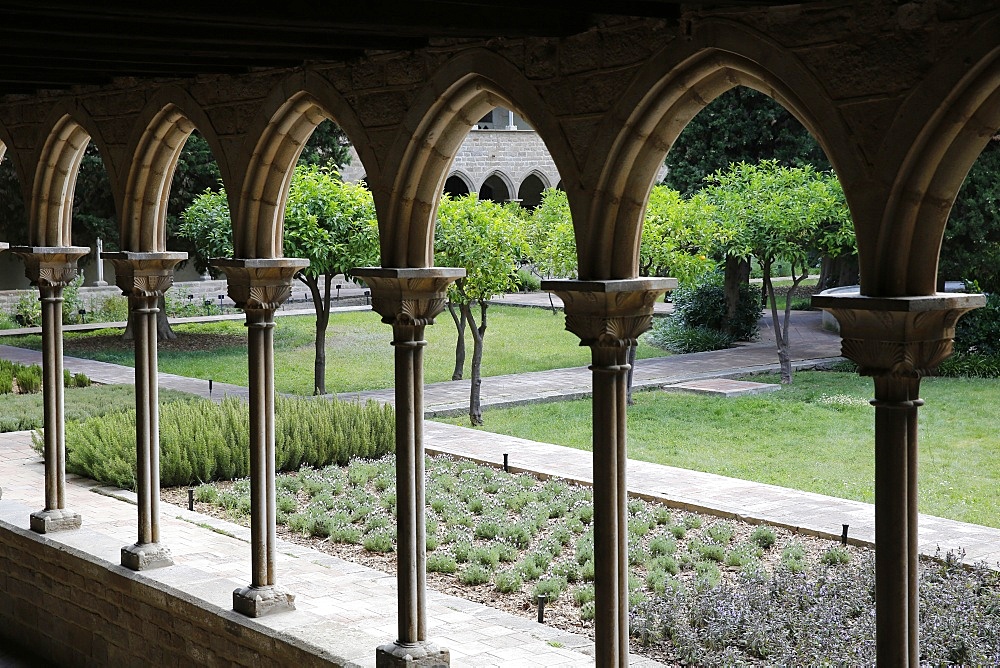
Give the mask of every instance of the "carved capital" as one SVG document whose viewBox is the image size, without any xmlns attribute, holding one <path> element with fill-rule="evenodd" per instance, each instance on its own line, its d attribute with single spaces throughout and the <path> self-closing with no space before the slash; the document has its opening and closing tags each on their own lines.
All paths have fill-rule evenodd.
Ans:
<svg viewBox="0 0 1000 668">
<path fill-rule="evenodd" d="M 187 253 L 179 252 L 164 252 L 160 253 L 148 252 L 127 252 L 103 252 L 100 257 L 111 261 L 115 269 L 117 285 L 125 296 L 152 298 L 159 298 L 172 286 L 174 277 L 174 266 L 187 258 Z"/>
<path fill-rule="evenodd" d="M 654 304 L 660 295 L 676 287 L 677 281 L 672 278 L 644 278 L 636 279 L 597 281 L 554 280 L 541 282 L 543 289 L 554 293 L 562 299 L 566 315 L 566 329 L 580 337 L 582 344 L 587 346 L 624 347 L 634 344 L 642 333 L 649 330 L 652 324 Z"/>
<path fill-rule="evenodd" d="M 309 266 L 309 260 L 295 258 L 276 258 L 272 259 L 223 259 L 213 260 L 211 264 L 222 269 L 227 277 L 227 293 L 238 307 L 245 311 L 256 311 L 261 310 L 273 312 L 290 297 L 292 280 L 297 272 Z"/>
<path fill-rule="evenodd" d="M 420 326 L 433 324 L 435 318 L 444 308 L 447 302 L 447 290 L 451 283 L 465 276 L 465 270 L 461 268 L 435 267 L 425 268 L 386 268 L 366 267 L 354 269 L 351 274 L 364 280 L 372 291 L 372 308 L 381 316 L 384 323 L 394 325 Z"/>
<path fill-rule="evenodd" d="M 89 253 L 91 248 L 85 247 L 41 247 L 19 246 L 10 248 L 12 252 L 23 260 L 25 264 L 25 274 L 32 285 L 42 288 L 63 288 L 75 279 L 78 271 L 77 261 Z"/>
<path fill-rule="evenodd" d="M 918 378 L 927 374 L 951 354 L 956 324 L 961 315 L 985 304 L 985 296 L 976 294 L 939 294 L 927 296 L 885 298 L 865 297 L 856 292 L 837 295 L 813 296 L 812 305 L 828 311 L 837 318 L 841 329 L 843 355 L 857 363 L 860 375 Z"/>
</svg>

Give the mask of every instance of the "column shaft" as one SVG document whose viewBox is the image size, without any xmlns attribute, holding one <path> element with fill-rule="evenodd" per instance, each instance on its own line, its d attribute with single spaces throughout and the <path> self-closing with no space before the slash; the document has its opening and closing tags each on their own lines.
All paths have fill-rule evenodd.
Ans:
<svg viewBox="0 0 1000 668">
<path fill-rule="evenodd" d="M 63 286 L 40 287 L 42 310 L 43 368 L 43 407 L 45 470 L 45 511 L 65 509 L 65 443 L 62 320 Z"/>
<path fill-rule="evenodd" d="M 628 590 L 626 445 L 626 425 L 625 380 L 628 368 L 624 358 L 627 349 L 595 344 L 592 348 L 593 402 L 593 439 L 595 566 L 596 650 L 597 666 L 626 666 L 628 661 Z"/>
<path fill-rule="evenodd" d="M 397 324 L 393 326 L 394 337 L 396 420 L 397 549 L 399 595 L 398 600 L 398 644 L 410 644 L 426 640 L 425 600 L 425 575 L 424 492 L 422 426 L 422 352 L 426 342 L 422 340 L 423 328 Z"/>
<path fill-rule="evenodd" d="M 250 392 L 249 415 L 251 518 L 251 540 L 252 570 L 251 587 L 264 587 L 274 584 L 275 538 L 275 500 L 274 441 L 275 437 L 273 415 L 274 404 L 273 389 L 273 312 L 264 310 L 252 311 L 247 310 L 249 365 L 249 386 Z"/>
<path fill-rule="evenodd" d="M 154 543 L 153 532 L 152 496 L 153 492 L 152 455 L 151 449 L 153 438 L 150 391 L 151 387 L 151 377 L 155 370 L 150 368 L 150 321 L 147 297 L 129 297 L 132 306 L 135 350 L 136 434 L 137 465 L 136 484 L 138 512 L 138 544 Z"/>
</svg>

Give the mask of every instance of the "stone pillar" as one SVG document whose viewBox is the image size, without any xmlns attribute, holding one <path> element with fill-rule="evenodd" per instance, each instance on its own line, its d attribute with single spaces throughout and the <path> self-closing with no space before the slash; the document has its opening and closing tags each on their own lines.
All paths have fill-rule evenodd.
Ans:
<svg viewBox="0 0 1000 668">
<path fill-rule="evenodd" d="M 248 330 L 250 475 L 251 493 L 251 551 L 252 577 L 250 585 L 233 591 L 234 611 L 252 617 L 294 608 L 294 596 L 275 584 L 276 526 L 275 454 L 273 340 L 274 312 L 290 295 L 293 276 L 309 264 L 307 260 L 291 258 L 215 260 L 211 263 L 225 271 L 228 282 L 228 293 L 238 307 L 245 311 Z"/>
<path fill-rule="evenodd" d="M 676 287 L 676 280 L 667 278 L 647 278 L 603 281 L 581 281 L 565 280 L 543 281 L 542 288 L 558 295 L 564 302 L 567 328 L 592 349 L 593 399 L 593 479 L 595 548 L 596 666 L 609 667 L 627 667 L 629 656 L 628 551 L 626 466 L 627 462 L 626 432 L 628 349 L 652 324 L 654 304 L 661 293 Z"/>
<path fill-rule="evenodd" d="M 174 266 L 187 258 L 187 253 L 147 252 L 110 252 L 101 254 L 98 258 L 99 263 L 104 259 L 110 260 L 115 268 L 117 285 L 128 299 L 133 320 L 135 353 L 136 437 L 137 468 L 136 483 L 138 514 L 138 539 L 135 544 L 123 547 L 121 551 L 121 565 L 136 571 L 172 565 L 172 560 L 169 549 L 159 543 L 159 507 L 160 485 L 159 462 L 159 430 L 157 332 L 158 301 L 172 284 Z"/>
<path fill-rule="evenodd" d="M 353 271 L 354 276 L 363 279 L 371 289 L 373 310 L 380 314 L 384 323 L 392 325 L 395 369 L 396 461 L 398 594 L 398 636 L 396 642 L 377 647 L 376 668 L 390 668 L 402 666 L 445 667 L 450 665 L 450 653 L 427 640 L 425 593 L 426 567 L 423 420 L 423 368 L 424 330 L 444 308 L 449 284 L 465 275 L 464 269 L 442 268 L 388 269 L 384 268 L 360 268 Z"/>
<path fill-rule="evenodd" d="M 44 419 L 45 497 L 44 510 L 33 513 L 30 518 L 30 528 L 39 533 L 78 528 L 82 521 L 81 515 L 65 508 L 65 436 L 62 319 L 63 289 L 77 276 L 77 261 L 91 250 L 84 247 L 22 247 L 10 249 L 25 262 L 26 278 L 39 289 L 42 306 L 43 405 Z"/>
<path fill-rule="evenodd" d="M 855 292 L 813 297 L 813 305 L 833 313 L 840 325 L 843 355 L 859 364 L 859 374 L 874 377 L 875 393 L 875 463 L 876 625 L 876 659 L 879 666 L 919 667 L 918 601 L 917 408 L 924 403 L 919 398 L 919 380 L 951 354 L 955 325 L 961 315 L 986 303 L 983 295 L 944 294 L 929 296 L 886 298 L 866 297 Z"/>
</svg>

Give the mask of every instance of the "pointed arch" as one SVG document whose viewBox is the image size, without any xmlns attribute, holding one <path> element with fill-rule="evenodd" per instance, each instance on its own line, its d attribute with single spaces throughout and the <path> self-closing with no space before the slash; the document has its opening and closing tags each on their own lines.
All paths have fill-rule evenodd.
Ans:
<svg viewBox="0 0 1000 668">
<path fill-rule="evenodd" d="M 283 258 L 283 219 L 292 175 L 300 154 L 315 128 L 326 119 L 336 122 L 345 132 L 357 149 L 369 180 L 377 179 L 378 167 L 363 127 L 346 101 L 327 81 L 309 73 L 302 73 L 283 82 L 270 97 L 258 126 L 259 130 L 250 136 L 257 138 L 246 165 L 239 195 L 229 190 L 230 209 L 234 212 L 234 251 L 237 258 Z"/>
<path fill-rule="evenodd" d="M 87 146 L 91 140 L 91 134 L 69 114 L 64 114 L 53 123 L 39 155 L 32 185 L 30 202 L 28 206 L 29 230 L 29 242 L 32 246 L 71 246 L 72 228 L 73 197 L 80 164 Z"/>
<path fill-rule="evenodd" d="M 985 23 L 956 50 L 954 56 L 941 62 L 926 78 L 924 84 L 913 92 L 899 112 L 885 142 L 906 150 L 899 158 L 898 168 L 889 162 L 884 168 L 895 176 L 884 210 L 873 253 L 864 259 L 862 287 L 865 294 L 876 296 L 930 295 L 935 294 L 938 261 L 945 228 L 955 199 L 970 169 L 990 139 L 1000 127 L 1000 47 L 996 43 L 996 35 L 1000 28 L 1000 18 Z"/>
<path fill-rule="evenodd" d="M 522 206 L 528 209 L 533 209 L 541 203 L 542 194 L 547 188 L 551 187 L 545 175 L 535 168 L 525 175 L 518 187 L 516 195 Z"/>
<path fill-rule="evenodd" d="M 510 177 L 506 173 L 501 170 L 493 170 L 483 181 L 479 188 L 480 199 L 489 199 L 498 203 L 503 203 L 516 197 L 516 189 Z M 491 181 L 496 184 L 502 186 L 505 191 L 506 197 L 494 199 L 494 195 L 499 196 L 496 187 L 490 184 Z"/>
<path fill-rule="evenodd" d="M 517 68 L 497 54 L 481 49 L 471 49 L 449 61 L 439 69 L 414 101 L 386 166 L 386 173 L 392 180 L 385 191 L 374 191 L 379 212 L 380 237 L 383 265 L 394 267 L 424 267 L 433 265 L 433 242 L 434 220 L 440 195 L 452 161 L 470 129 L 484 114 L 498 106 L 517 110 L 530 122 L 544 142 L 564 178 L 575 179 L 578 169 L 561 127 L 534 87 Z"/>
<path fill-rule="evenodd" d="M 852 146 L 842 120 L 816 76 L 801 64 L 795 54 L 759 34 L 737 25 L 724 22 L 725 31 L 720 24 L 709 24 L 686 45 L 665 47 L 638 75 L 608 117 L 591 150 L 584 182 L 592 186 L 586 189 L 563 177 L 576 229 L 581 280 L 629 278 L 637 276 L 641 223 L 649 191 L 670 147 L 691 118 L 722 93 L 740 84 L 764 93 L 779 102 L 812 133 L 840 175 L 846 193 L 851 183 L 863 180 L 865 173 L 855 155 L 844 147 Z"/>
<path fill-rule="evenodd" d="M 445 182 L 444 192 L 455 196 L 459 196 L 471 193 L 476 191 L 472 184 L 471 178 L 462 170 L 455 170 L 450 173 Z M 449 188 L 449 183 L 455 183 L 456 186 L 461 186 L 456 188 Z"/>
</svg>

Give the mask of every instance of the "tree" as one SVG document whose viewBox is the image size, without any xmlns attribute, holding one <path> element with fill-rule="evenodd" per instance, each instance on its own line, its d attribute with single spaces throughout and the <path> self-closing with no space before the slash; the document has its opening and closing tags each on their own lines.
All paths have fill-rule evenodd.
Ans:
<svg viewBox="0 0 1000 668">
<path fill-rule="evenodd" d="M 574 230 L 567 197 L 565 191 L 549 188 L 542 193 L 542 200 L 525 222 L 525 231 L 528 250 L 528 262 L 533 272 L 542 279 L 561 278 L 574 278 L 577 272 L 577 259 Z M 550 307 L 555 315 L 557 310 L 549 292 Z"/>
<path fill-rule="evenodd" d="M 812 165 L 817 171 L 830 170 L 830 165 L 822 149 L 801 123 L 783 107 L 767 95 L 746 87 L 738 86 L 717 97 L 692 119 L 673 144 L 665 160 L 668 170 L 663 183 L 689 197 L 701 188 L 706 177 L 739 162 L 755 164 L 765 159 L 773 159 L 786 166 L 793 167 Z"/>
<path fill-rule="evenodd" d="M 301 164 L 294 172 L 285 213 L 283 250 L 286 256 L 308 258 L 311 264 L 295 276 L 309 289 L 317 317 L 316 324 L 314 376 L 314 394 L 325 394 L 325 344 L 331 304 L 331 290 L 334 277 L 341 274 L 349 278 L 353 267 L 377 265 L 379 261 L 378 232 L 374 206 L 370 192 L 364 186 L 341 182 L 336 173 L 325 167 Z M 225 190 L 214 192 L 209 190 L 200 195 L 183 214 L 182 234 L 195 243 L 202 257 L 231 257 L 233 252 L 231 224 Z"/>
<path fill-rule="evenodd" d="M 726 254 L 735 257 L 754 257 L 761 267 L 766 295 L 769 301 L 781 368 L 781 383 L 792 383 L 792 371 L 788 337 L 792 292 L 807 277 L 809 267 L 818 255 L 836 256 L 851 250 L 855 246 L 854 230 L 839 182 L 833 174 L 817 172 L 810 166 L 792 168 L 780 166 L 776 161 L 763 161 L 757 164 L 740 163 L 710 176 L 705 194 L 714 206 L 718 223 L 724 233 Z M 775 261 L 789 262 L 792 273 L 792 287 L 786 300 L 783 321 L 779 319 L 771 271 Z"/>
<path fill-rule="evenodd" d="M 653 186 L 646 208 L 640 247 L 640 276 L 668 276 L 677 278 L 680 283 L 691 283 L 703 274 L 716 269 L 716 263 L 711 257 L 715 252 L 714 224 L 711 205 L 704 194 L 698 193 L 686 199 L 677 191 L 662 185 Z"/>
<path fill-rule="evenodd" d="M 473 354 L 470 373 L 470 420 L 473 426 L 482 425 L 481 394 L 481 368 L 484 352 L 484 340 L 487 329 L 488 300 L 516 288 L 515 277 L 519 261 L 529 254 L 517 204 L 501 206 L 472 194 L 454 199 L 446 195 L 440 201 L 435 232 L 435 261 L 438 266 L 464 267 L 467 273 L 448 289 L 449 309 L 458 330 L 461 348 L 464 355 L 464 330 L 467 325 L 473 337 Z M 473 306 L 478 306 L 479 320 L 477 324 Z"/>
<path fill-rule="evenodd" d="M 976 282 L 979 289 L 988 292 L 1000 292 L 1000 175 L 1000 133 L 993 137 L 969 172 L 953 206 L 945 232 L 941 252 L 939 267 L 939 284 L 946 279 L 962 279 Z"/>
</svg>

